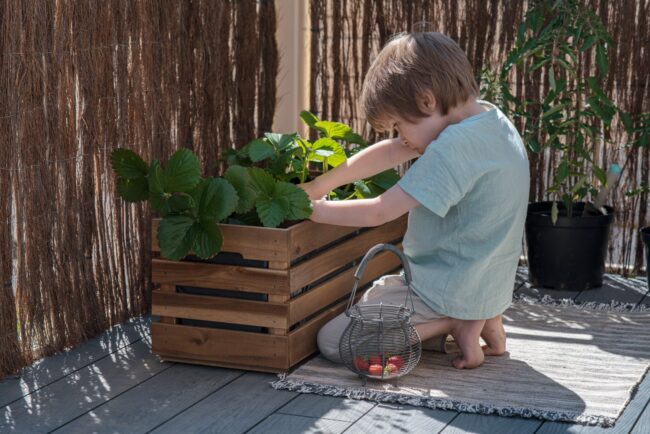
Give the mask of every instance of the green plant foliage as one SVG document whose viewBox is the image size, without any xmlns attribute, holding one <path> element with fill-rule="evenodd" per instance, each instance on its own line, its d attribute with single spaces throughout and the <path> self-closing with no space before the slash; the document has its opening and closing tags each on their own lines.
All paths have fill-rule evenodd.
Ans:
<svg viewBox="0 0 650 434">
<path fill-rule="evenodd" d="M 241 166 L 233 165 L 228 168 L 225 173 L 224 176 L 236 190 L 239 200 L 235 211 L 240 214 L 248 212 L 254 207 L 258 192 L 258 191 L 247 169 Z"/>
<path fill-rule="evenodd" d="M 132 151 L 124 149 L 114 150 L 111 157 L 113 167 L 117 175 L 117 190 L 119 195 L 127 201 L 136 201 L 149 200 L 153 209 L 159 212 L 161 220 L 157 234 L 162 256 L 174 260 L 181 260 L 192 250 L 199 257 L 207 259 L 219 253 L 222 243 L 222 237 L 217 224 L 232 214 L 239 205 L 239 201 L 236 189 L 225 179 L 217 178 L 201 178 L 198 157 L 189 150 L 183 148 L 174 153 L 163 169 L 158 160 L 153 160 L 148 167 L 144 161 Z"/>
<path fill-rule="evenodd" d="M 608 53 L 614 43 L 599 17 L 576 0 L 562 0 L 554 2 L 534 2 L 520 26 L 515 45 L 509 54 L 498 76 L 485 70 L 482 75 L 482 94 L 501 107 L 505 114 L 521 120 L 523 125 L 523 138 L 529 150 L 538 153 L 549 149 L 557 154 L 555 175 L 552 184 L 546 192 L 553 200 L 562 200 L 568 211 L 568 216 L 572 216 L 574 203 L 597 191 L 594 185 L 606 183 L 605 171 L 595 163 L 592 157 L 594 143 L 608 141 L 608 132 L 617 114 L 623 121 L 627 115 L 620 110 L 604 92 L 603 87 L 608 71 Z M 514 67 L 522 68 L 525 76 L 540 70 L 548 83 L 547 91 L 540 100 L 520 99 L 510 92 L 511 86 L 508 77 Z M 588 54 L 596 58 L 597 70 L 593 76 L 583 69 L 580 57 Z"/>
</svg>

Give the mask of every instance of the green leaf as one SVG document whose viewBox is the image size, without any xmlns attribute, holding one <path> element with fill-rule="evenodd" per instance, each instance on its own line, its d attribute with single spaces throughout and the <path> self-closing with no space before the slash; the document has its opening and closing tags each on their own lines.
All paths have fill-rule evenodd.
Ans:
<svg viewBox="0 0 650 434">
<path fill-rule="evenodd" d="M 597 50 L 596 57 L 598 69 L 602 76 L 606 76 L 608 73 L 608 62 L 606 50 L 603 45 L 598 45 Z"/>
<path fill-rule="evenodd" d="M 348 132 L 343 139 L 343 140 L 349 143 L 361 145 L 362 147 L 366 147 L 368 144 L 360 135 L 352 131 Z"/>
<path fill-rule="evenodd" d="M 168 194 L 164 193 L 158 193 L 150 192 L 149 199 L 151 206 L 155 210 L 159 213 L 161 217 L 165 217 L 171 213 L 171 210 L 169 206 L 168 198 Z"/>
<path fill-rule="evenodd" d="M 527 144 L 529 149 L 533 152 L 539 153 L 541 151 L 541 147 L 538 141 L 535 137 L 530 137 L 528 141 L 525 143 Z"/>
<path fill-rule="evenodd" d="M 311 201 L 305 191 L 293 184 L 285 182 L 277 182 L 274 197 L 286 197 L 289 202 L 289 208 L 286 217 L 289 220 L 300 220 L 308 218 L 312 214 Z"/>
<path fill-rule="evenodd" d="M 258 190 L 254 184 L 252 179 L 247 169 L 243 167 L 234 165 L 228 168 L 225 173 L 224 176 L 236 190 L 238 198 L 238 203 L 235 212 L 242 214 L 248 212 L 253 208 L 258 194 Z"/>
<path fill-rule="evenodd" d="M 144 177 L 132 179 L 119 177 L 117 181 L 117 192 L 126 202 L 137 202 L 147 200 L 149 196 L 149 192 L 147 178 Z"/>
<path fill-rule="evenodd" d="M 289 198 L 281 196 L 277 197 L 263 195 L 257 199 L 256 208 L 259 217 L 265 227 L 276 227 L 284 221 L 289 212 L 290 206 Z"/>
<path fill-rule="evenodd" d="M 223 242 L 222 234 L 218 226 L 215 221 L 207 220 L 202 220 L 199 222 L 195 222 L 191 227 L 189 235 L 192 241 L 192 250 L 197 256 L 203 259 L 208 259 L 216 255 L 221 249 Z"/>
<path fill-rule="evenodd" d="M 162 257 L 174 260 L 179 260 L 184 258 L 188 253 L 192 245 L 191 235 L 188 234 L 195 221 L 193 218 L 186 216 L 168 216 L 161 219 L 157 234 Z"/>
<path fill-rule="evenodd" d="M 275 189 L 275 184 L 276 182 L 272 175 L 260 168 L 249 168 L 249 173 L 253 182 L 254 187 L 260 192 L 268 196 L 272 196 Z"/>
<path fill-rule="evenodd" d="M 558 209 L 557 202 L 554 201 L 552 205 L 551 212 L 551 218 L 553 225 L 555 225 L 558 219 L 558 215 L 559 213 Z"/>
<path fill-rule="evenodd" d="M 223 220 L 235 211 L 238 201 L 236 190 L 227 180 L 220 178 L 207 178 L 199 184 L 194 193 L 194 197 L 198 204 L 198 214 L 201 220 L 213 220 L 218 222 Z"/>
<path fill-rule="evenodd" d="M 370 179 L 373 183 L 385 190 L 387 190 L 392 187 L 399 181 L 400 177 L 398 173 L 395 169 L 390 169 L 373 176 Z"/>
<path fill-rule="evenodd" d="M 151 164 L 148 171 L 148 186 L 149 190 L 153 193 L 160 194 L 164 193 L 164 182 L 163 171 L 158 161 L 154 159 Z"/>
<path fill-rule="evenodd" d="M 247 150 L 249 158 L 253 162 L 259 162 L 275 156 L 275 148 L 269 143 L 263 139 L 256 139 L 248 144 Z"/>
<path fill-rule="evenodd" d="M 170 212 L 177 213 L 181 213 L 186 211 L 196 206 L 196 204 L 192 196 L 185 193 L 181 193 L 172 195 L 168 200 L 168 204 Z"/>
<path fill-rule="evenodd" d="M 597 77 L 587 77 L 587 82 L 590 88 L 595 95 L 606 104 L 610 106 L 614 105 L 613 101 L 607 97 L 600 86 Z"/>
<path fill-rule="evenodd" d="M 632 131 L 633 127 L 633 122 L 632 118 L 629 113 L 625 112 L 621 110 L 620 112 L 619 110 L 619 115 L 624 125 L 626 132 L 630 133 Z"/>
<path fill-rule="evenodd" d="M 166 192 L 188 192 L 196 187 L 200 181 L 200 165 L 197 156 L 191 151 L 185 148 L 181 148 L 173 154 L 165 166 L 163 173 L 165 189 Z"/>
<path fill-rule="evenodd" d="M 121 148 L 117 148 L 111 154 L 111 159 L 112 167 L 119 177 L 130 179 L 142 178 L 146 176 L 148 171 L 147 165 L 134 151 Z"/>
<path fill-rule="evenodd" d="M 336 167 L 347 160 L 347 156 L 342 146 L 334 140 L 330 138 L 322 138 L 313 143 L 312 149 L 312 154 L 309 159 L 313 161 L 324 161 L 326 157 L 328 164 L 333 167 Z"/>
<path fill-rule="evenodd" d="M 285 148 L 289 147 L 294 144 L 297 138 L 297 133 L 287 134 L 269 133 L 265 133 L 265 136 L 269 143 L 274 146 L 276 150 L 281 151 L 285 150 Z"/>
<path fill-rule="evenodd" d="M 300 116 L 300 117 L 305 124 L 312 128 L 316 128 L 316 123 L 320 121 L 315 115 L 308 111 L 301 111 Z"/>
<path fill-rule="evenodd" d="M 601 183 L 604 186 L 608 185 L 607 184 L 607 176 L 604 170 L 598 166 L 593 164 L 592 168 L 592 172 Z"/>
<path fill-rule="evenodd" d="M 598 38 L 596 35 L 592 35 L 588 37 L 580 48 L 580 52 L 583 52 L 587 50 L 592 47 L 595 42 L 596 42 Z"/>
<path fill-rule="evenodd" d="M 351 128 L 344 124 L 336 122 L 328 121 L 320 121 L 315 124 L 315 128 L 324 133 L 327 138 L 334 139 L 345 139 L 346 135 L 352 132 Z"/>
<path fill-rule="evenodd" d="M 543 119 L 547 118 L 552 115 L 559 112 L 560 111 L 565 107 L 565 104 L 560 104 L 555 106 L 543 113 L 542 118 Z"/>
<path fill-rule="evenodd" d="M 371 190 L 370 189 L 364 180 L 359 180 L 354 182 L 355 190 L 360 198 L 368 198 L 372 196 Z"/>
</svg>

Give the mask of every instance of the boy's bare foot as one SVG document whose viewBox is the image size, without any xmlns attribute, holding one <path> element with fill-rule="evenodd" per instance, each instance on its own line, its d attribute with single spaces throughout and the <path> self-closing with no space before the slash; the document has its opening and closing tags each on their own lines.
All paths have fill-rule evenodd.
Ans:
<svg viewBox="0 0 650 434">
<path fill-rule="evenodd" d="M 461 352 L 461 356 L 452 361 L 452 365 L 458 369 L 471 369 L 480 366 L 484 361 L 484 354 L 479 342 L 479 337 L 486 321 L 484 320 L 458 320 L 454 319 L 451 333 Z"/>
<path fill-rule="evenodd" d="M 486 321 L 480 335 L 487 344 L 481 347 L 485 356 L 500 356 L 504 354 L 506 350 L 506 335 L 502 321 L 502 316 L 499 315 Z"/>
</svg>

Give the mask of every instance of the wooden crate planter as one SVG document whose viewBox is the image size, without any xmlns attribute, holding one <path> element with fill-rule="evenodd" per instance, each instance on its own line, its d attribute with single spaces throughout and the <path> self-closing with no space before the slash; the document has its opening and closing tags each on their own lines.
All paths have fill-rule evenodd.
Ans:
<svg viewBox="0 0 650 434">
<path fill-rule="evenodd" d="M 153 291 L 152 314 L 161 316 L 160 321 L 152 323 L 152 351 L 165 360 L 270 372 L 286 371 L 317 351 L 316 336 L 319 329 L 329 320 L 344 311 L 354 281 L 353 276 L 359 260 L 374 244 L 386 242 L 399 245 L 406 229 L 406 216 L 378 227 L 361 229 L 319 224 L 307 220 L 285 229 L 277 229 L 232 225 L 220 225 L 225 240 L 221 251 L 240 254 L 244 261 L 258 261 L 255 266 L 183 261 L 171 261 L 160 258 L 156 235 L 158 220 L 153 221 L 153 281 L 161 287 Z M 370 284 L 375 279 L 400 268 L 399 258 L 389 252 L 382 252 L 371 261 L 363 276 L 362 285 Z"/>
</svg>

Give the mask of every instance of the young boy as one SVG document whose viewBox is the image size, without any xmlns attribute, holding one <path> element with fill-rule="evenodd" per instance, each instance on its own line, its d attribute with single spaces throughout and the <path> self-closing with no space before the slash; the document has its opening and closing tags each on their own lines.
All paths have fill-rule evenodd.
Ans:
<svg viewBox="0 0 650 434">
<path fill-rule="evenodd" d="M 506 338 L 500 315 L 510 306 L 528 202 L 530 176 L 527 154 L 518 131 L 496 106 L 477 99 L 479 92 L 469 61 L 456 43 L 439 32 L 399 34 L 381 50 L 366 76 L 360 103 L 370 124 L 378 131 L 397 131 L 398 138 L 381 141 L 360 152 L 340 166 L 301 186 L 313 201 L 312 221 L 349 226 L 377 226 L 409 213 L 407 230 L 403 242 L 403 249 L 412 269 L 415 314 L 411 319 L 424 345 L 441 335 L 452 334 L 462 354 L 452 362 L 456 368 L 476 368 L 484 362 L 484 355 L 502 355 L 505 351 Z M 375 174 L 414 159 L 418 158 L 397 184 L 377 198 L 351 201 L 328 201 L 321 199 L 331 189 Z M 360 303 L 379 302 L 403 304 L 407 288 L 401 276 L 385 276 L 366 292 Z M 338 342 L 349 320 L 343 313 L 319 330 L 318 344 L 323 356 L 339 363 Z M 480 347 L 479 336 L 488 344 Z"/>
</svg>

